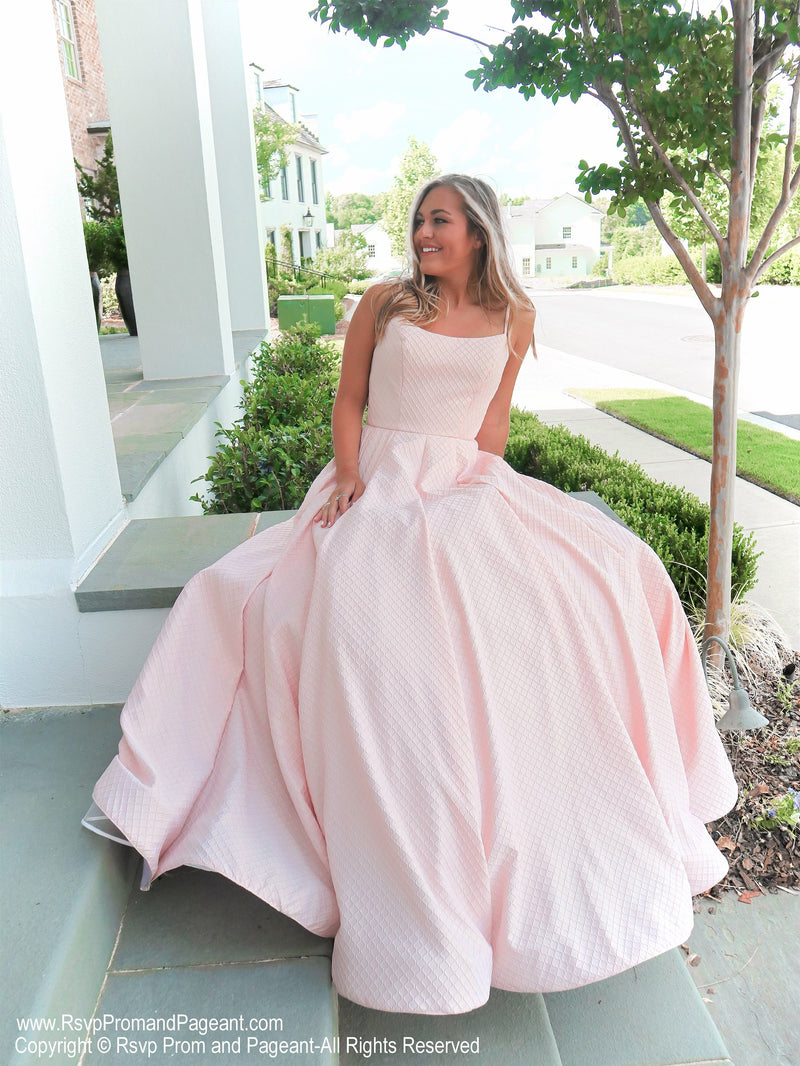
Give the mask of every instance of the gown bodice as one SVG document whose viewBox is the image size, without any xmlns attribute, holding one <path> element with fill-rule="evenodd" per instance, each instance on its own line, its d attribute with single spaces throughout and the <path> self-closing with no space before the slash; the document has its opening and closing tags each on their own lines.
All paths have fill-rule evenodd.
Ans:
<svg viewBox="0 0 800 1066">
<path fill-rule="evenodd" d="M 487 337 L 469 338 L 436 334 L 396 316 L 389 321 L 385 332 L 375 347 L 369 378 L 367 424 L 383 428 L 424 434 L 474 439 L 481 426 L 487 409 L 497 389 L 508 357 L 508 341 L 505 333 Z"/>
</svg>

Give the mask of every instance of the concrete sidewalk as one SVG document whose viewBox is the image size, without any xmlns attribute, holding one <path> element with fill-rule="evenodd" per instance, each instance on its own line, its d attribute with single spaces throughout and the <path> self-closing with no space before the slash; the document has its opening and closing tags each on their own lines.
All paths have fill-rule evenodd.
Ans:
<svg viewBox="0 0 800 1066">
<path fill-rule="evenodd" d="M 670 385 L 539 345 L 537 361 L 529 354 L 522 365 L 514 394 L 514 404 L 533 412 L 549 424 L 562 424 L 573 432 L 581 434 L 610 453 L 618 452 L 621 458 L 637 462 L 651 477 L 684 487 L 706 502 L 709 498 L 711 464 L 623 422 L 570 395 L 569 390 L 588 388 L 655 388 L 676 392 Z M 758 584 L 747 596 L 767 609 L 785 631 L 793 648 L 800 649 L 800 507 L 738 477 L 735 488 L 735 520 L 747 531 L 754 531 L 760 551 Z M 780 424 L 753 417 L 754 421 L 796 438 L 800 434 Z"/>
</svg>

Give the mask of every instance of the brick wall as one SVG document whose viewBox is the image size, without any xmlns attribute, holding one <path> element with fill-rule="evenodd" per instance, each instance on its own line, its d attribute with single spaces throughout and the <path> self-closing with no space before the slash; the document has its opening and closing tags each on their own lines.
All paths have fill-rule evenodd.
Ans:
<svg viewBox="0 0 800 1066">
<path fill-rule="evenodd" d="M 88 124 L 94 122 L 107 122 L 109 118 L 104 76 L 94 4 L 94 0 L 69 0 L 75 31 L 79 75 L 78 80 L 68 75 L 60 39 L 56 2 L 52 0 L 54 20 L 54 31 L 59 41 L 59 48 L 70 127 L 73 155 L 85 167 L 94 173 L 96 160 L 102 155 L 105 139 L 105 133 L 91 135 L 87 131 Z"/>
</svg>

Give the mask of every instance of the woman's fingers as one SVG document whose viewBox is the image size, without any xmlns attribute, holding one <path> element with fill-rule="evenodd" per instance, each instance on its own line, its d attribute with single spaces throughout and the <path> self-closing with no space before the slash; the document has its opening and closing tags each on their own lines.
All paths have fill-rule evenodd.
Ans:
<svg viewBox="0 0 800 1066">
<path fill-rule="evenodd" d="M 334 524 L 337 518 L 347 510 L 363 493 L 365 489 L 364 483 L 360 480 L 342 485 L 338 485 L 329 499 L 325 501 L 315 515 L 313 521 L 320 522 L 323 527 L 328 527 Z"/>
</svg>

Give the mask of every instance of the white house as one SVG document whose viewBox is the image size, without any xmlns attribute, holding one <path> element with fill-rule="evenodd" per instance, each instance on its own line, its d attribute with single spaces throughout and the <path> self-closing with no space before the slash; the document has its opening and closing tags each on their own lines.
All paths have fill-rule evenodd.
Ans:
<svg viewBox="0 0 800 1066">
<path fill-rule="evenodd" d="M 288 227 L 291 232 L 292 261 L 299 264 L 305 257 L 313 257 L 318 249 L 327 245 L 325 199 L 322 166 L 322 156 L 328 153 L 319 140 L 315 115 L 300 114 L 297 100 L 298 90 L 286 81 L 262 79 L 262 69 L 251 63 L 254 104 L 258 103 L 276 120 L 299 126 L 299 134 L 289 153 L 288 165 L 282 169 L 277 178 L 261 190 L 267 198 L 262 201 L 260 211 L 263 238 L 275 246 L 278 258 L 282 258 L 282 227 Z"/>
<path fill-rule="evenodd" d="M 519 205 L 509 205 L 508 224 L 518 272 L 522 276 L 584 276 L 589 274 L 600 253 L 602 212 L 574 195 L 565 194 L 551 199 L 530 199 Z"/>
<path fill-rule="evenodd" d="M 368 253 L 367 268 L 371 271 L 378 273 L 402 267 L 401 261 L 392 254 L 390 238 L 380 220 L 372 223 L 355 225 L 351 227 L 352 232 L 360 234 L 366 240 Z"/>
</svg>

